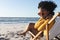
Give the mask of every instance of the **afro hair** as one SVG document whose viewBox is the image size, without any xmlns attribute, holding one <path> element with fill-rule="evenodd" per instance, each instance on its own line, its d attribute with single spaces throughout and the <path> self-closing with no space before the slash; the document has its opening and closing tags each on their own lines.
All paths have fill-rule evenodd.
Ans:
<svg viewBox="0 0 60 40">
<path fill-rule="evenodd" d="M 50 1 L 42 1 L 38 4 L 38 8 L 42 8 L 48 10 L 46 11 L 50 11 L 53 12 L 54 10 L 57 6 L 54 2 Z"/>
</svg>

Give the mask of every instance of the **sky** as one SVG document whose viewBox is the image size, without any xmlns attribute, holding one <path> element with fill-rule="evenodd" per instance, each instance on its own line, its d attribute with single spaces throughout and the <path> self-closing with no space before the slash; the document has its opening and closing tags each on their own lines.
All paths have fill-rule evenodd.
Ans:
<svg viewBox="0 0 60 40">
<path fill-rule="evenodd" d="M 37 6 L 38 8 L 38 3 L 42 1 L 40 0 L 0 0 L 0 17 L 39 17 L 38 14 L 38 9 Z M 57 5 L 57 9 L 56 7 L 55 12 L 60 12 L 60 0 L 53 0 Z"/>
</svg>

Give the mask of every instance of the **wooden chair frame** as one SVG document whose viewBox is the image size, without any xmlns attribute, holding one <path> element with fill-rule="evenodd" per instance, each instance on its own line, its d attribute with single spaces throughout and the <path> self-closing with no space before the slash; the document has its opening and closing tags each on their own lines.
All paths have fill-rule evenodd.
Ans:
<svg viewBox="0 0 60 40">
<path fill-rule="evenodd" d="M 51 20 L 47 23 L 46 28 L 47 33 L 46 36 L 46 40 L 49 40 L 49 24 L 58 16 L 60 16 L 60 12 L 56 13 L 55 14 Z M 43 31 L 38 32 L 36 36 L 31 32 L 29 30 L 29 33 L 35 38 L 30 39 L 33 40 L 35 40 L 42 32 Z"/>
</svg>

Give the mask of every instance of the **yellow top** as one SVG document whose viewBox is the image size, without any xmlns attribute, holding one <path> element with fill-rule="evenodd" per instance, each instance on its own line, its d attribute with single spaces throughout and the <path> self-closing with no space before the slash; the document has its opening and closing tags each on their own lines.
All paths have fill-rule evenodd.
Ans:
<svg viewBox="0 0 60 40">
<path fill-rule="evenodd" d="M 50 20 L 51 19 L 46 19 L 46 20 L 42 18 L 40 18 L 35 24 L 34 28 L 38 30 L 39 31 L 43 31 L 44 33 L 45 36 L 46 34 L 46 25 Z M 55 22 L 54 19 L 52 23 L 51 21 L 51 24 L 49 26 L 49 31 L 51 29 Z"/>
</svg>

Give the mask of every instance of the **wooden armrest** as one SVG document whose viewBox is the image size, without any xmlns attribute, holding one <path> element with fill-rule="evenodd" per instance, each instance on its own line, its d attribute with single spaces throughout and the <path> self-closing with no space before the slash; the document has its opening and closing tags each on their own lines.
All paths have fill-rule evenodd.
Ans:
<svg viewBox="0 0 60 40">
<path fill-rule="evenodd" d="M 49 24 L 58 16 L 60 16 L 60 13 L 55 13 L 55 15 L 53 17 L 48 23 Z"/>
<path fill-rule="evenodd" d="M 33 33 L 29 31 L 30 35 L 31 34 L 34 38 L 35 36 Z"/>
</svg>

